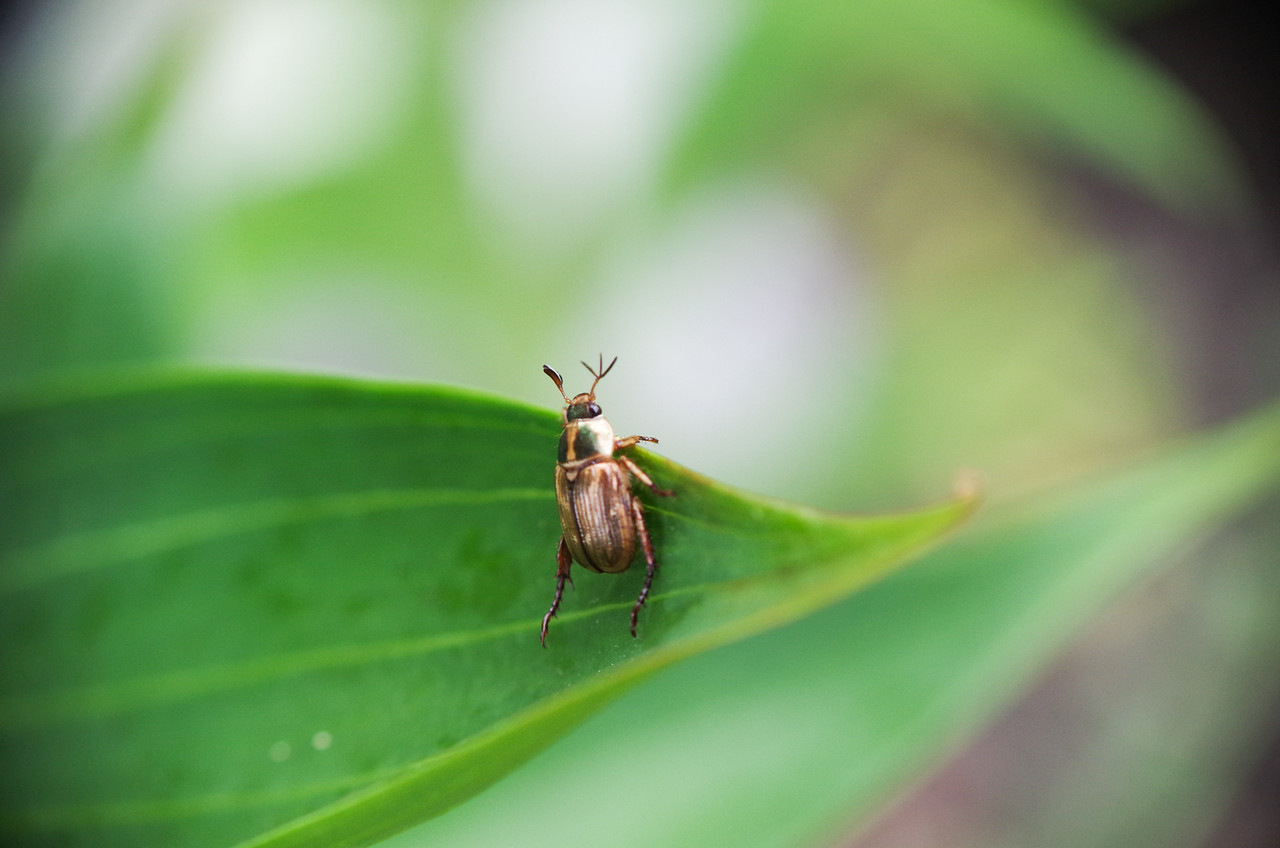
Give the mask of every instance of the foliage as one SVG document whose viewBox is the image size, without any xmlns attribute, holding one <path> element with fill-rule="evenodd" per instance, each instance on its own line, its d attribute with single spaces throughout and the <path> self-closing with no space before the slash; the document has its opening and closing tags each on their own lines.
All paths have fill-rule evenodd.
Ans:
<svg viewBox="0 0 1280 848">
<path fill-rule="evenodd" d="M 866 826 L 888 799 L 1023 695 L 1076 635 L 1149 580 L 1239 580 L 1235 594 L 1198 596 L 1188 617 L 1219 637 L 1223 662 L 1186 674 L 1171 644 L 1133 662 L 1166 674 L 1166 695 L 1132 709 L 1155 739 L 1199 716 L 1203 748 L 1146 751 L 1098 797 L 1044 790 L 1009 806 L 1042 822 L 1008 844 L 1092 844 L 1110 827 L 1124 846 L 1190 844 L 1230 788 L 1276 675 L 1274 630 L 1257 623 L 1276 596 L 1274 542 L 1232 523 L 1266 501 L 1277 472 L 1274 409 L 1195 436 L 1188 422 L 1232 416 L 1196 406 L 1201 319 L 1181 241 L 1250 221 L 1231 155 L 1202 108 L 1077 3 L 885 0 L 730 3 L 270 2 L 214 4 L 47 4 L 0 73 L 0 517 L 0 841 L 22 844 L 365 844 L 442 813 L 393 844 L 809 845 Z M 624 624 L 641 575 L 579 575 L 544 652 L 535 628 L 550 599 L 557 527 L 549 477 L 556 429 L 551 388 L 536 367 L 619 353 L 604 405 L 620 431 L 652 434 L 697 473 L 641 450 L 636 459 L 680 497 L 647 504 L 663 569 L 634 641 Z M 988 496 L 972 528 L 948 536 L 974 505 L 968 496 L 902 513 L 902 505 L 933 502 L 957 468 L 981 468 Z M 1154 13 L 1160 3 L 1091 3 L 1128 17 Z M 1243 354 L 1237 373 L 1268 375 L 1275 363 Z M 296 375 L 299 370 L 378 375 L 379 381 Z M 742 492 L 747 488 L 836 511 L 824 513 Z M 1258 310 L 1254 335 L 1275 339 L 1274 320 Z"/>
</svg>

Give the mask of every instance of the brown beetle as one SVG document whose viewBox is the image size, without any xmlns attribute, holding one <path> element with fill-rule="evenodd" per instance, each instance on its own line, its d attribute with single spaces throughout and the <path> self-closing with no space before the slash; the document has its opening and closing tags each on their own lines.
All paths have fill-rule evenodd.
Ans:
<svg viewBox="0 0 1280 848">
<path fill-rule="evenodd" d="M 553 380 L 565 401 L 555 484 L 562 534 L 557 553 L 556 591 L 552 605 L 543 619 L 540 638 L 544 646 L 550 620 L 557 614 L 573 561 L 598 573 L 620 573 L 630 568 L 638 538 L 648 566 L 644 583 L 631 612 L 631 635 L 635 636 L 639 611 L 646 601 L 657 566 L 641 503 L 631 490 L 631 476 L 639 479 L 657 495 L 670 496 L 675 493 L 659 488 L 628 456 L 613 453 L 642 441 L 656 443 L 658 439 L 645 436 L 616 437 L 612 427 L 595 401 L 595 387 L 617 361 L 617 357 L 605 368 L 601 356 L 598 370 L 582 363 L 595 379 L 589 391 L 570 398 L 564 392 L 561 374 L 545 364 L 542 369 Z"/>
</svg>

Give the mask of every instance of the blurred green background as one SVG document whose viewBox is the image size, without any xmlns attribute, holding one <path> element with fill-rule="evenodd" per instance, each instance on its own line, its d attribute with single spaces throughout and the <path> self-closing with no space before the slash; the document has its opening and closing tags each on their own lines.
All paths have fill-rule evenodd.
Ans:
<svg viewBox="0 0 1280 848">
<path fill-rule="evenodd" d="M 1266 207 L 1273 161 L 1239 155 L 1269 148 L 1275 115 L 1258 109 L 1246 60 L 1228 44 L 1235 7 L 1210 3 L 890 0 L 851 2 L 504 0 L 468 3 L 331 0 L 33 2 L 8 13 L 0 88 L 0 386 L 35 387 L 68 372 L 162 364 L 230 365 L 391 377 L 468 386 L 554 408 L 559 400 L 539 366 L 559 367 L 571 392 L 586 387 L 577 359 L 620 356 L 599 397 L 619 430 L 657 435 L 668 457 L 729 484 L 833 509 L 884 510 L 939 496 L 962 468 L 982 471 L 993 510 L 1137 455 L 1196 426 L 1237 416 L 1280 390 L 1280 313 Z M 1275 524 L 1258 518 L 1184 561 L 1105 616 L 1016 709 L 850 845 L 1121 844 L 1161 810 L 1099 812 L 1098 771 L 1159 782 L 1159 761 L 1142 755 L 1172 733 L 1201 733 L 1210 752 L 1197 798 L 1217 800 L 1198 832 L 1148 844 L 1267 845 L 1280 831 L 1242 787 L 1261 773 L 1277 729 L 1264 716 L 1280 675 L 1265 668 L 1275 637 L 1209 640 L 1275 597 Z M 1228 670 L 1242 713 L 1189 697 Z M 1175 68 L 1217 101 L 1198 98 L 1153 56 Z"/>
</svg>

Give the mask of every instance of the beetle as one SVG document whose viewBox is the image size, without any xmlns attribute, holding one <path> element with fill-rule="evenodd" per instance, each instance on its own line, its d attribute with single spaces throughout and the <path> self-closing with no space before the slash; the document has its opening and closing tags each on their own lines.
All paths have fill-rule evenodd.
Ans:
<svg viewBox="0 0 1280 848">
<path fill-rule="evenodd" d="M 565 403 L 555 476 L 555 488 L 562 533 L 557 552 L 556 590 L 551 607 L 543 618 L 540 637 L 544 648 L 550 620 L 557 615 L 566 582 L 572 583 L 570 572 L 573 561 L 597 573 L 622 573 L 631 566 L 638 540 L 648 567 L 643 586 L 631 612 L 630 631 L 635 638 L 639 612 L 648 596 L 656 568 L 656 562 L 641 503 L 631 490 L 631 478 L 637 478 L 659 496 L 673 496 L 674 492 L 659 488 L 628 456 L 614 453 L 642 442 L 658 443 L 656 438 L 645 436 L 618 437 L 595 400 L 595 387 L 614 366 L 617 356 L 604 368 L 602 355 L 597 370 L 582 362 L 594 379 L 590 389 L 570 399 L 565 393 L 561 374 L 546 364 L 542 369 L 559 389 Z"/>
</svg>

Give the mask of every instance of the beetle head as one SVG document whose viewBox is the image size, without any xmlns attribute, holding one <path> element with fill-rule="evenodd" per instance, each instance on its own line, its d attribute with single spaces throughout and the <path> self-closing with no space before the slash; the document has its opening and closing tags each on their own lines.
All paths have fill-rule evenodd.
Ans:
<svg viewBox="0 0 1280 848">
<path fill-rule="evenodd" d="M 553 380 L 565 401 L 567 407 L 564 413 L 565 422 L 598 417 L 602 415 L 602 410 L 595 402 L 595 387 L 611 369 L 617 360 L 616 355 L 607 367 L 603 366 L 603 359 L 601 354 L 599 367 L 595 370 L 585 362 L 581 363 L 595 378 L 588 392 L 576 395 L 571 399 L 564 393 L 562 376 L 547 364 L 543 366 L 544 372 Z"/>
</svg>

